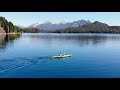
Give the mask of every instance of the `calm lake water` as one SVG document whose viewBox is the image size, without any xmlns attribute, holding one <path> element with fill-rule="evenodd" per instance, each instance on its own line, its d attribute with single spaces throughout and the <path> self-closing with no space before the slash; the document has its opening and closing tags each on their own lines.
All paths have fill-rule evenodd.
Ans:
<svg viewBox="0 0 120 90">
<path fill-rule="evenodd" d="M 32 34 L 12 35 L 6 35 L 0 34 L 0 78 L 120 78 L 120 34 L 62 34 L 42 33 L 40 34 Z M 61 59 L 57 59 L 57 58 L 52 59 L 49 57 L 58 55 L 60 53 L 72 54 L 72 57 L 69 57 Z"/>
</svg>

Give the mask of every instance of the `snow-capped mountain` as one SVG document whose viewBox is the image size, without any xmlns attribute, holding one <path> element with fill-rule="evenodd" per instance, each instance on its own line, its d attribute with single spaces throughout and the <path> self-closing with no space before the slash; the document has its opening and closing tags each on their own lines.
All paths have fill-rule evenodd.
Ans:
<svg viewBox="0 0 120 90">
<path fill-rule="evenodd" d="M 52 30 L 63 29 L 72 27 L 76 27 L 81 26 L 86 24 L 90 24 L 91 23 L 88 19 L 87 21 L 85 20 L 77 20 L 79 21 L 67 22 L 54 23 L 47 21 L 46 21 L 42 23 L 38 24 L 40 23 L 36 23 L 29 26 L 28 28 L 37 28 L 41 30 Z"/>
<path fill-rule="evenodd" d="M 27 27 L 31 28 L 34 28 L 39 25 L 39 23 L 35 23 L 33 24 Z"/>
</svg>

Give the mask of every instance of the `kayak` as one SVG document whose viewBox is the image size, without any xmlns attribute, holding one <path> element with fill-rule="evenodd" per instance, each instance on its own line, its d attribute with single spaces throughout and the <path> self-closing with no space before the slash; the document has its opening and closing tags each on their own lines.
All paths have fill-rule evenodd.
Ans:
<svg viewBox="0 0 120 90">
<path fill-rule="evenodd" d="M 52 58 L 60 58 L 71 57 L 73 55 L 64 55 L 60 56 L 52 56 Z"/>
</svg>

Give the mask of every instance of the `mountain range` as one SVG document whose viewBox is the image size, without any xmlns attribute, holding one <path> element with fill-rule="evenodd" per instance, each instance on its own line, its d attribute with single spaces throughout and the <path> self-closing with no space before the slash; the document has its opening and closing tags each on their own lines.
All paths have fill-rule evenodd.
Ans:
<svg viewBox="0 0 120 90">
<path fill-rule="evenodd" d="M 92 23 L 88 20 L 87 21 L 85 20 L 77 20 L 79 21 L 68 22 L 54 23 L 47 21 L 44 22 L 40 24 L 38 23 L 33 24 L 27 27 L 28 28 L 36 28 L 40 30 L 53 30 L 64 29 L 69 28 L 78 27 L 84 25 Z M 19 27 L 19 26 L 18 25 L 18 27 Z"/>
<path fill-rule="evenodd" d="M 97 21 L 95 21 L 95 22 L 81 26 L 77 27 L 69 28 L 65 29 L 61 29 L 53 31 L 52 33 L 120 33 L 120 26 L 109 26 L 108 24 Z"/>
<path fill-rule="evenodd" d="M 31 25 L 28 27 L 19 26 L 15 26 L 12 22 L 8 22 L 4 17 L 0 17 L 0 33 L 120 33 L 120 26 L 109 26 L 108 24 L 97 21 L 93 22 L 91 22 L 88 20 L 89 21 L 83 20 L 74 21 L 70 23 L 71 22 L 65 22 L 59 23 L 54 24 L 48 21 L 45 22 L 40 24 L 38 23 L 34 23 L 36 24 Z"/>
<path fill-rule="evenodd" d="M 29 28 L 22 29 L 22 32 L 27 33 L 120 33 L 120 26 L 109 26 L 108 24 L 97 21 L 91 23 L 90 21 L 80 20 L 79 21 L 75 21 L 71 23 L 52 24 L 51 22 L 46 22 L 39 25 L 38 23 L 38 25 L 36 24 L 31 25 Z M 38 28 L 42 28 L 43 29 L 38 29 Z"/>
</svg>

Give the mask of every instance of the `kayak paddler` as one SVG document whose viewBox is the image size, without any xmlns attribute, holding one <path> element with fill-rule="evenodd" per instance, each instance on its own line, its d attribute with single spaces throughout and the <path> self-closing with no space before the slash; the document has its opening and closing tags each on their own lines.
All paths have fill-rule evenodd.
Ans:
<svg viewBox="0 0 120 90">
<path fill-rule="evenodd" d="M 60 53 L 59 56 L 62 56 L 62 53 Z"/>
</svg>

